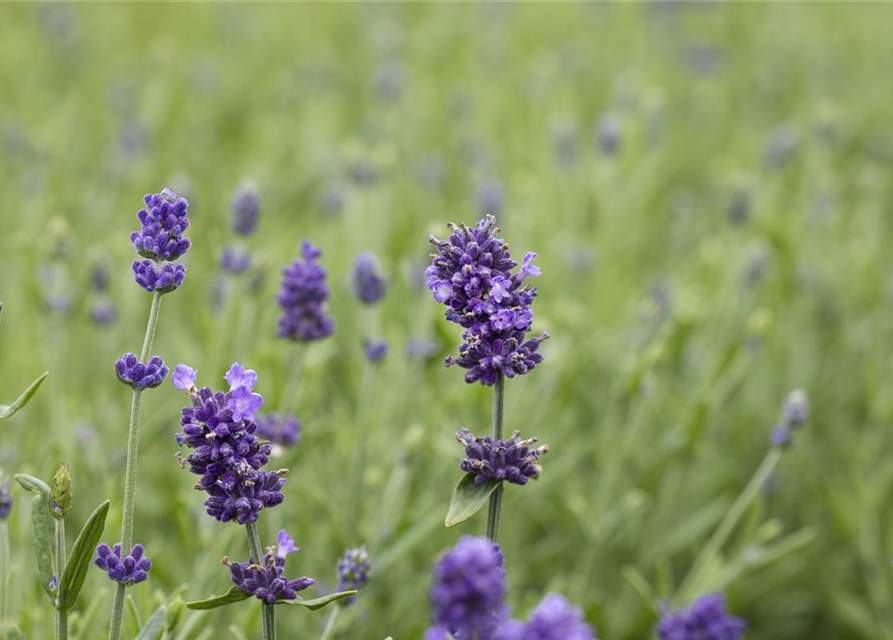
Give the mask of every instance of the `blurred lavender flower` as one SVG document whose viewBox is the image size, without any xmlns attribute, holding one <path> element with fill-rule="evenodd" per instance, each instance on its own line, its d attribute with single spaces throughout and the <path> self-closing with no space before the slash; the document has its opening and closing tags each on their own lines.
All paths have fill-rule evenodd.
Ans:
<svg viewBox="0 0 893 640">
<path fill-rule="evenodd" d="M 538 254 L 528 252 L 516 276 L 510 272 L 518 265 L 511 257 L 507 243 L 495 236 L 499 231 L 494 217 L 488 215 L 473 228 L 450 225 L 453 232 L 447 242 L 431 236 L 430 241 L 439 251 L 430 255 L 432 263 L 426 271 L 428 287 L 438 302 L 447 305 L 446 319 L 465 328 L 458 356 L 446 358 L 447 367 L 455 363 L 468 370 L 465 382 L 492 386 L 501 375 L 509 378 L 527 373 L 544 359 L 538 351 L 540 345 L 549 335 L 545 334 L 526 340 L 533 319 L 532 304 L 537 290 L 522 284 L 527 277 L 540 275 L 541 269 L 532 263 Z"/>
<path fill-rule="evenodd" d="M 297 592 L 305 589 L 314 584 L 314 580 L 306 577 L 290 580 L 283 575 L 287 555 L 298 550 L 293 541 L 283 529 L 277 536 L 278 547 L 274 555 L 272 547 L 264 557 L 262 564 L 257 564 L 252 558 L 246 563 L 232 563 L 225 557 L 222 562 L 230 568 L 232 581 L 238 588 L 269 604 L 273 604 L 281 600 L 293 600 L 297 598 Z"/>
<path fill-rule="evenodd" d="M 434 638 L 445 632 L 457 637 L 475 640 L 492 638 L 505 616 L 503 599 L 506 592 L 504 558 L 498 545 L 483 537 L 464 536 L 455 547 L 446 553 L 434 567 L 434 581 L 430 594 L 432 604 L 434 628 L 427 637 Z"/>
<path fill-rule="evenodd" d="M 97 292 L 101 293 L 107 291 L 109 284 L 109 276 L 107 267 L 103 264 L 100 263 L 95 265 L 92 271 L 90 280 L 92 289 Z"/>
<path fill-rule="evenodd" d="M 666 610 L 661 617 L 657 627 L 657 632 L 661 640 L 737 640 L 743 636 L 746 630 L 746 625 L 743 619 L 731 616 L 726 612 L 724 596 L 718 592 L 701 596 L 689 607 L 674 611 Z"/>
<path fill-rule="evenodd" d="M 101 544 L 96 548 L 97 556 L 94 560 L 95 565 L 101 569 L 106 571 L 110 579 L 126 586 L 130 586 L 145 581 L 152 565 L 151 561 L 144 555 L 144 547 L 140 544 L 133 545 L 130 554 L 124 557 L 121 556 L 121 544 L 115 544 L 112 550 L 105 544 Z"/>
<path fill-rule="evenodd" d="M 10 488 L 10 484 L 8 480 L 4 479 L 0 483 L 0 520 L 5 520 L 9 515 L 13 506 L 13 496 Z"/>
<path fill-rule="evenodd" d="M 257 426 L 256 435 L 277 445 L 288 446 L 294 446 L 299 440 L 301 432 L 301 425 L 298 419 L 292 416 L 284 416 L 278 413 L 273 413 L 264 415 L 257 415 L 255 419 Z"/>
<path fill-rule="evenodd" d="M 140 362 L 135 354 L 128 352 L 115 362 L 116 375 L 121 382 L 135 389 L 143 390 L 160 386 L 170 369 L 164 364 L 162 356 L 153 356 L 148 363 Z"/>
<path fill-rule="evenodd" d="M 250 236 L 256 231 L 260 206 L 260 196 L 257 184 L 253 181 L 244 181 L 236 190 L 233 196 L 231 204 L 233 219 L 233 228 L 236 233 L 243 236 Z"/>
<path fill-rule="evenodd" d="M 252 392 L 257 380 L 256 373 L 234 363 L 225 377 L 230 385 L 230 391 L 215 393 L 209 388 L 196 389 L 196 370 L 180 363 L 175 369 L 172 381 L 175 387 L 189 392 L 192 404 L 181 411 L 182 431 L 175 434 L 178 444 L 194 450 L 184 461 L 191 473 L 202 476 L 195 488 L 206 492 L 209 496 L 205 503 L 207 513 L 221 522 L 236 521 L 240 524 L 256 521 L 260 511 L 280 504 L 283 499 L 281 491 L 286 470 L 271 472 L 260 470 L 269 460 L 272 445 L 256 438 L 257 425 L 252 420 L 253 414 L 263 404 L 263 397 Z"/>
<path fill-rule="evenodd" d="M 364 547 L 347 550 L 337 565 L 339 585 L 337 591 L 343 591 L 358 590 L 367 583 L 371 575 L 371 560 Z M 350 604 L 355 601 L 356 595 L 349 597 L 346 602 Z"/>
<path fill-rule="evenodd" d="M 348 175 L 351 181 L 356 185 L 362 187 L 368 187 L 373 185 L 378 181 L 379 175 L 378 169 L 370 158 L 362 156 L 357 156 L 350 161 L 348 165 Z"/>
<path fill-rule="evenodd" d="M 232 247 L 225 247 L 221 255 L 219 265 L 224 272 L 236 275 L 240 274 L 248 270 L 252 264 L 252 257 L 250 253 L 239 253 Z"/>
<path fill-rule="evenodd" d="M 141 229 L 130 234 L 131 241 L 138 253 L 145 258 L 157 261 L 169 261 L 176 260 L 187 252 L 191 244 L 189 239 L 182 237 L 183 232 L 189 227 L 188 212 L 188 204 L 185 199 L 177 197 L 171 190 L 164 188 L 160 194 L 148 194 L 144 198 L 147 208 L 138 211 L 138 217 L 142 225 Z"/>
<path fill-rule="evenodd" d="M 804 391 L 798 389 L 791 392 L 786 398 L 783 406 L 781 423 L 772 430 L 770 438 L 773 446 L 784 447 L 792 446 L 793 441 L 793 433 L 803 427 L 808 419 L 809 411 L 809 401 Z"/>
<path fill-rule="evenodd" d="M 117 312 L 116 307 L 113 302 L 105 300 L 95 303 L 90 310 L 90 319 L 98 326 L 105 326 L 114 322 L 117 316 Z"/>
<path fill-rule="evenodd" d="M 514 620 L 507 622 L 500 628 L 494 640 L 596 640 L 595 633 L 591 626 L 587 624 L 580 609 L 573 607 L 562 595 L 555 593 L 549 593 L 539 604 L 530 616 L 527 624 Z"/>
<path fill-rule="evenodd" d="M 750 218 L 751 204 L 750 192 L 740 187 L 733 192 L 729 209 L 729 217 L 732 223 L 738 225 L 746 224 Z"/>
<path fill-rule="evenodd" d="M 318 202 L 319 206 L 325 214 L 332 216 L 339 214 L 343 211 L 346 201 L 344 189 L 338 185 L 333 184 L 326 187 L 318 197 Z"/>
<path fill-rule="evenodd" d="M 601 152 L 605 155 L 614 155 L 619 149 L 622 139 L 622 121 L 618 115 L 614 113 L 607 113 L 597 122 L 595 134 L 597 145 Z"/>
<path fill-rule="evenodd" d="M 440 349 L 440 345 L 438 341 L 432 338 L 427 338 L 415 337 L 409 339 L 406 346 L 407 355 L 414 358 L 428 359 L 436 355 Z"/>
<path fill-rule="evenodd" d="M 315 261 L 323 253 L 305 239 L 302 243 L 302 259 L 296 260 L 282 271 L 283 275 L 281 290 L 277 298 L 284 315 L 279 320 L 278 336 L 283 338 L 301 341 L 309 341 L 325 338 L 334 331 L 334 322 L 326 313 L 326 305 L 329 295 L 329 289 L 326 281 L 327 271 Z"/>
<path fill-rule="evenodd" d="M 364 349 L 366 357 L 369 361 L 374 363 L 383 360 L 387 355 L 389 351 L 389 343 L 385 340 L 367 339 L 364 341 Z"/>
<path fill-rule="evenodd" d="M 356 256 L 352 278 L 352 284 L 354 292 L 361 301 L 369 305 L 377 303 L 384 298 L 387 290 L 387 283 L 380 271 L 378 260 L 372 253 L 364 252 Z"/>
<path fill-rule="evenodd" d="M 496 216 L 502 213 L 504 202 L 504 189 L 502 183 L 495 178 L 491 178 L 484 181 L 480 186 L 477 193 L 479 208 L 483 217 Z"/>
<path fill-rule="evenodd" d="M 475 475 L 476 484 L 484 484 L 491 480 L 499 481 L 506 480 L 511 483 L 522 485 L 527 484 L 529 478 L 539 475 L 540 469 L 537 462 L 541 456 L 548 452 L 549 448 L 545 445 L 532 450 L 529 446 L 537 442 L 536 438 L 521 440 L 519 431 L 515 431 L 508 441 L 497 440 L 495 443 L 490 437 L 475 438 L 467 429 L 460 429 L 456 435 L 457 441 L 464 446 L 467 457 L 460 462 L 460 470 Z"/>
<path fill-rule="evenodd" d="M 766 164 L 775 169 L 781 169 L 787 164 L 797 149 L 799 142 L 797 131 L 791 124 L 781 124 L 774 128 L 770 133 L 767 139 L 764 155 Z"/>
<path fill-rule="evenodd" d="M 398 99 L 401 95 L 403 91 L 405 83 L 403 71 L 401 64 L 396 60 L 388 60 L 378 68 L 375 74 L 374 81 L 374 85 L 377 95 L 383 99 L 391 101 Z"/>
</svg>

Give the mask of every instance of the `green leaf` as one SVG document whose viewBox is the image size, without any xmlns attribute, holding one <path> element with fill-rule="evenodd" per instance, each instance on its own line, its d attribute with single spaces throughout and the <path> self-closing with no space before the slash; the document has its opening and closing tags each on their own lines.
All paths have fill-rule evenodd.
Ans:
<svg viewBox="0 0 893 640">
<path fill-rule="evenodd" d="M 38 478 L 27 474 L 16 474 L 15 477 L 16 481 L 26 490 L 48 498 L 50 490 L 49 486 L 44 482 Z"/>
<path fill-rule="evenodd" d="M 355 595 L 358 592 L 354 590 L 348 591 L 337 592 L 318 598 L 310 600 L 294 599 L 296 600 L 280 600 L 275 603 L 277 605 L 287 605 L 300 606 L 312 610 L 317 610 L 335 601 Z"/>
<path fill-rule="evenodd" d="M 251 597 L 251 595 L 238 587 L 233 586 L 224 594 L 197 601 L 187 602 L 186 605 L 189 609 L 196 610 L 205 610 L 212 609 L 242 601 Z"/>
<path fill-rule="evenodd" d="M 164 628 L 166 611 L 166 607 L 163 603 L 155 611 L 146 623 L 140 630 L 134 640 L 158 640 Z"/>
<path fill-rule="evenodd" d="M 454 489 L 444 526 L 451 527 L 466 521 L 483 508 L 492 492 L 498 487 L 499 483 L 492 480 L 484 484 L 476 484 L 474 475 L 466 473 Z"/>
<path fill-rule="evenodd" d="M 76 602 L 85 580 L 87 570 L 92 562 L 96 548 L 101 538 L 109 508 L 109 501 L 105 501 L 94 510 L 76 539 L 59 583 L 59 591 L 57 608 L 61 611 L 65 611 L 71 608 Z"/>
<path fill-rule="evenodd" d="M 36 379 L 11 405 L 0 405 L 0 419 L 5 419 L 12 416 L 27 404 L 34 395 L 44 380 L 48 376 L 48 372 L 44 372 L 41 376 Z"/>
<path fill-rule="evenodd" d="M 37 563 L 39 580 L 44 590 L 51 598 L 55 598 L 55 592 L 51 589 L 50 584 L 54 575 L 53 560 L 54 556 L 53 547 L 53 527 L 45 499 L 40 494 L 32 499 L 31 508 L 32 530 L 32 545 Z"/>
</svg>

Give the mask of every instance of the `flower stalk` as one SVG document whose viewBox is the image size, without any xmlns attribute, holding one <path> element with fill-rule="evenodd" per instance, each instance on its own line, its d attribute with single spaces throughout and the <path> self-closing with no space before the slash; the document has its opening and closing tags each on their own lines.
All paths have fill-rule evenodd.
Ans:
<svg viewBox="0 0 893 640">
<path fill-rule="evenodd" d="M 56 556 L 55 560 L 57 575 L 60 579 L 64 572 L 67 554 L 66 553 L 65 526 L 64 517 L 59 517 L 55 519 L 55 550 Z M 56 640 L 67 640 L 68 636 L 68 610 L 56 607 L 55 612 L 56 632 L 55 636 Z"/>
<path fill-rule="evenodd" d="M 264 554 L 257 527 L 256 522 L 250 521 L 245 524 L 245 528 L 248 540 L 250 556 L 254 563 L 259 564 L 264 561 Z M 263 640 L 275 640 L 276 636 L 275 617 L 275 605 L 262 602 L 262 626 Z"/>
<path fill-rule="evenodd" d="M 501 374 L 494 383 L 494 390 L 492 436 L 494 442 L 502 440 L 503 434 L 504 410 L 504 396 L 505 378 Z M 503 484 L 501 481 L 490 497 L 489 502 L 486 536 L 497 543 L 498 532 L 500 520 L 503 488 Z"/>
</svg>

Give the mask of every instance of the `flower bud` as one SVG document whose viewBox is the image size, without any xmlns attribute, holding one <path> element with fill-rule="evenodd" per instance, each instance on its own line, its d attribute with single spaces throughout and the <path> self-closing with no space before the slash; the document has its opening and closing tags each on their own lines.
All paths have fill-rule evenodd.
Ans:
<svg viewBox="0 0 893 640">
<path fill-rule="evenodd" d="M 72 489 L 72 482 L 70 470 L 66 462 L 62 462 L 58 468 L 53 479 L 49 496 L 49 501 L 50 512 L 52 516 L 58 519 L 64 518 L 71 511 L 73 494 Z"/>
</svg>

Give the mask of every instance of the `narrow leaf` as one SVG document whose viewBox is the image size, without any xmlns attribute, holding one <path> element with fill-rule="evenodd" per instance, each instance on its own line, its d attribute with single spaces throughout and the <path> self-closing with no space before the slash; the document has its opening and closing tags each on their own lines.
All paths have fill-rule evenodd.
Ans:
<svg viewBox="0 0 893 640">
<path fill-rule="evenodd" d="M 39 580 L 44 590 L 52 599 L 56 595 L 51 589 L 50 584 L 54 576 L 53 561 L 54 556 L 53 549 L 53 539 L 52 530 L 53 524 L 50 517 L 46 501 L 42 496 L 38 495 L 32 499 L 31 508 L 32 532 L 32 544 L 37 564 Z"/>
<path fill-rule="evenodd" d="M 44 372 L 41 376 L 36 379 L 11 405 L 0 405 L 0 419 L 5 419 L 10 417 L 26 405 L 36 392 L 44 380 L 48 376 L 48 372 Z"/>
<path fill-rule="evenodd" d="M 251 597 L 250 594 L 235 586 L 233 586 L 224 594 L 197 601 L 187 602 L 186 605 L 189 609 L 196 610 L 203 610 L 212 609 L 242 601 Z"/>
<path fill-rule="evenodd" d="M 496 489 L 499 483 L 492 480 L 484 484 L 476 484 L 474 475 L 466 473 L 454 489 L 444 526 L 451 527 L 466 521 L 483 508 L 492 492 Z"/>
<path fill-rule="evenodd" d="M 15 478 L 19 485 L 28 491 L 32 492 L 45 497 L 45 498 L 49 496 L 50 489 L 48 485 L 38 478 L 27 474 L 16 474 Z"/>
<path fill-rule="evenodd" d="M 166 607 L 163 603 L 155 611 L 146 623 L 140 630 L 134 640 L 158 640 L 164 628 L 165 617 L 166 613 Z"/>
<path fill-rule="evenodd" d="M 281 605 L 289 605 L 300 606 L 312 610 L 316 610 L 338 600 L 349 597 L 356 594 L 357 590 L 337 592 L 318 598 L 310 600 L 294 599 L 296 600 L 279 600 L 274 604 Z"/>
<path fill-rule="evenodd" d="M 77 538 L 73 546 L 59 584 L 58 608 L 62 611 L 70 609 L 76 602 L 85 580 L 87 571 L 94 557 L 95 550 L 101 538 L 109 508 L 109 501 L 105 501 L 91 514 Z"/>
</svg>

